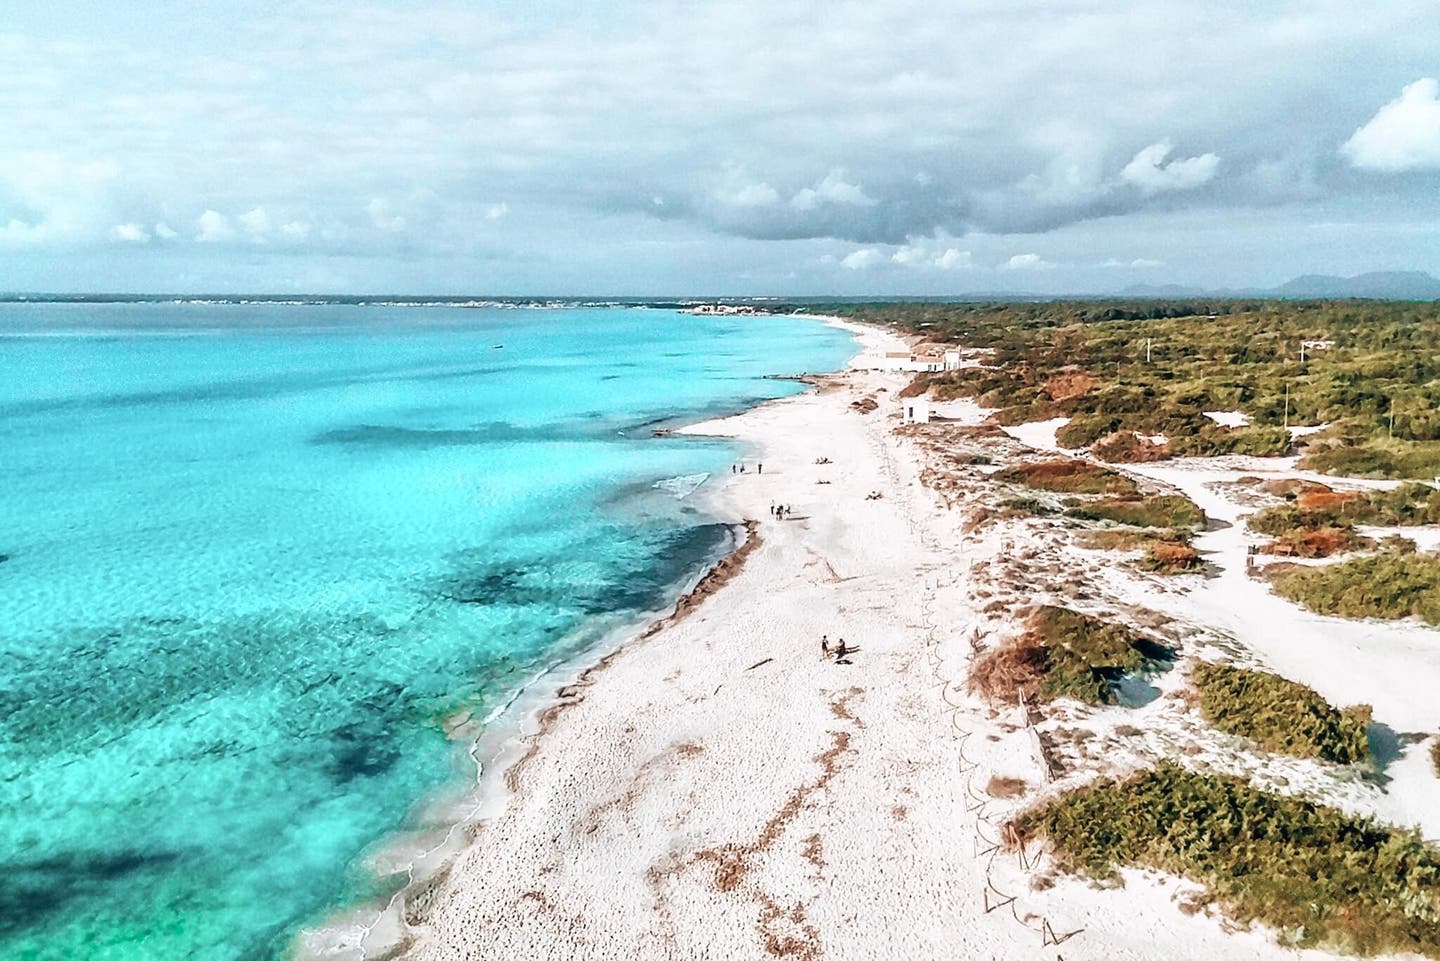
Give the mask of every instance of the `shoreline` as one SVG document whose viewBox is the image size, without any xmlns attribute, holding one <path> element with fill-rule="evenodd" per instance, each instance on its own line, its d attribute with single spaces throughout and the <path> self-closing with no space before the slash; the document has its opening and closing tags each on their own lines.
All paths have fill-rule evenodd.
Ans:
<svg viewBox="0 0 1440 961">
<path fill-rule="evenodd" d="M 736 956 L 696 944 L 678 953 L 674 940 L 698 936 L 717 919 L 710 915 L 680 936 L 668 908 L 647 920 L 626 906 L 616 910 L 604 879 L 617 868 L 534 861 L 537 851 L 567 833 L 600 844 L 604 863 L 635 858 L 634 842 L 649 839 L 627 836 L 621 847 L 597 841 L 651 802 L 694 807 L 697 792 L 670 785 L 660 772 L 707 763 L 706 758 L 728 756 L 721 770 L 749 782 L 763 768 L 763 781 L 737 793 L 716 783 L 726 800 L 709 808 L 720 836 L 756 819 L 760 839 L 742 845 L 719 837 L 681 865 L 663 852 L 621 875 L 637 880 L 647 902 L 677 873 L 691 874 L 684 886 L 713 889 L 725 903 L 712 903 L 742 942 L 785 955 L 814 942 L 813 927 L 761 890 L 734 904 L 766 858 L 847 778 L 867 737 L 862 705 L 869 671 L 888 677 L 895 657 L 911 662 L 903 604 L 847 615 L 845 598 L 868 590 L 861 581 L 913 571 L 920 546 L 908 501 L 918 489 L 918 465 L 899 465 L 888 448 L 895 413 L 871 414 L 856 401 L 895 393 L 911 379 L 883 355 L 907 343 L 887 330 L 830 318 L 816 318 L 858 333 L 861 348 L 842 372 L 813 376 L 813 390 L 679 429 L 676 433 L 730 437 L 747 445 L 769 470 L 733 476 L 703 490 L 709 512 L 727 520 L 763 513 L 772 492 L 797 509 L 788 520 L 769 519 L 764 535 L 747 540 L 747 563 L 735 565 L 702 604 L 677 603 L 678 616 L 664 619 L 607 654 L 586 674 L 584 696 L 548 704 L 518 767 L 508 758 L 503 808 L 476 822 L 469 844 L 449 869 L 421 889 L 411 888 L 399 910 L 406 920 L 384 946 L 372 943 L 366 957 L 446 958 L 493 952 L 510 957 L 581 948 L 562 931 L 535 932 L 529 925 L 553 917 L 568 895 L 544 891 L 551 881 L 581 888 L 622 926 L 659 922 L 644 938 L 665 942 L 644 956 Z M 772 708 L 789 696 L 786 677 L 798 671 L 823 682 L 804 706 L 815 751 L 793 736 L 792 720 Z M 845 635 L 867 639 L 852 658 L 875 659 L 859 670 L 817 659 L 819 634 Z M 806 841 L 805 865 L 841 860 L 856 845 L 821 831 Z M 774 580 L 798 575 L 804 590 L 842 591 L 813 610 L 792 604 Z M 906 804 L 874 804 L 870 812 L 897 841 L 911 834 Z M 763 605 L 777 615 L 799 615 L 817 628 L 770 636 L 754 619 Z M 825 503 L 838 497 L 878 516 L 855 528 L 825 517 Z M 948 813 L 959 800 L 934 770 L 924 783 L 941 786 L 935 801 Z M 928 740 L 943 736 L 907 703 L 906 712 Z M 485 891 L 501 873 L 511 895 L 499 900 Z M 910 910 L 902 898 L 890 900 L 896 920 Z M 924 817 L 936 829 L 950 817 L 926 810 Z M 696 723 L 678 716 L 695 709 L 707 715 Z M 936 743 L 930 766 L 947 764 Z M 943 940 L 932 930 L 921 941 L 936 946 Z M 797 564 L 795 552 L 814 554 L 825 554 Z M 763 809 L 778 789 L 775 813 Z M 952 930 L 957 918 L 947 917 L 940 930 Z M 914 698 L 898 689 L 882 697 Z M 871 548 L 872 537 L 895 550 Z M 814 427 L 818 416 L 834 431 Z M 871 574 L 855 568 L 880 564 Z"/>
<path fill-rule="evenodd" d="M 1190 661 L 1216 659 L 1261 666 L 1288 650 L 1278 624 L 1301 619 L 1335 651 L 1363 633 L 1398 641 L 1415 632 L 1405 625 L 1358 625 L 1300 614 L 1232 570 L 1245 561 L 1243 515 L 1255 505 L 1211 484 L 1238 464 L 1182 461 L 1119 467 L 1151 491 L 1183 491 L 1230 526 L 1209 533 L 1223 577 L 1160 576 L 1137 569 L 1124 554 L 1087 548 L 1064 520 L 1005 512 L 1011 492 L 990 473 L 1052 450 L 1055 424 L 999 430 L 972 401 L 936 402 L 929 425 L 902 426 L 897 395 L 913 376 L 883 349 L 904 343 L 887 329 L 828 319 L 856 332 L 861 348 L 842 372 L 805 376 L 812 390 L 673 431 L 736 440 L 766 467 L 700 487 L 705 512 L 724 521 L 765 516 L 767 504 L 791 506 L 790 517 L 752 521 L 745 544 L 699 576 L 670 612 L 626 634 L 562 685 L 536 690 L 531 723 L 487 771 L 491 807 L 468 821 L 447 865 L 395 895 L 392 928 L 342 957 L 448 961 L 479 956 L 672 959 L 1000 957 L 1050 961 L 1061 942 L 1065 961 L 1140 961 L 1156 956 L 1209 961 L 1324 961 L 1324 951 L 1288 949 L 1260 924 L 1239 929 L 1213 907 L 1196 910 L 1197 884 L 1158 872 L 1123 869 L 1124 887 L 1102 887 L 1056 870 L 1045 853 L 1004 848 L 1005 824 L 1018 810 L 1106 774 L 1124 775 L 1166 758 L 1395 823 L 1435 828 L 1440 793 L 1413 744 L 1386 787 L 1303 760 L 1255 753 L 1203 723 L 1186 697 Z M 1113 712 L 1063 700 L 1033 714 L 982 699 L 969 688 L 971 659 L 1023 631 L 1026 610 L 1050 603 L 1128 624 L 1183 651 L 1180 668 L 1152 678 L 1156 697 Z M 1343 703 L 1402 669 L 1409 647 L 1327 679 L 1279 664 Z M 1377 703 L 1377 719 L 1440 722 L 1427 700 Z M 818 656 L 820 637 L 847 638 L 854 653 L 843 664 Z M 1293 462 L 1246 463 L 1245 470 L 1293 472 Z M 1230 609 L 1271 613 L 1238 621 L 1215 612 Z"/>
<path fill-rule="evenodd" d="M 500 812 L 515 792 L 524 767 L 542 750 L 544 740 L 558 718 L 585 700 L 584 693 L 618 656 L 684 620 L 742 570 L 749 556 L 764 541 L 757 521 L 726 512 L 708 484 L 694 492 L 704 511 L 729 527 L 737 543 L 686 580 L 690 582 L 667 608 L 637 615 L 602 633 L 596 641 L 540 670 L 477 723 L 470 715 L 443 724 L 447 738 L 474 732 L 465 754 L 475 766 L 474 779 L 420 800 L 415 816 L 360 855 L 376 878 L 408 876 L 384 904 L 354 904 L 328 913 L 321 922 L 301 927 L 292 938 L 286 956 L 297 961 L 379 961 L 402 955 L 411 940 L 396 930 L 377 951 L 366 942 L 395 926 L 394 911 L 412 896 L 424 894 L 447 877 L 456 856 L 469 842 L 454 845 L 456 834 L 470 835 L 475 827 Z M 786 403 L 815 392 L 820 382 L 835 372 L 768 375 L 770 379 L 797 381 L 807 387 L 803 393 L 765 400 L 741 410 L 664 429 L 663 435 L 714 436 L 696 428 L 723 422 L 770 405 Z M 828 326 L 846 330 L 856 337 L 856 351 L 846 363 L 851 366 L 865 353 L 858 336 L 875 328 L 828 315 L 802 315 Z M 417 852 L 417 842 L 438 837 L 438 842 Z"/>
</svg>

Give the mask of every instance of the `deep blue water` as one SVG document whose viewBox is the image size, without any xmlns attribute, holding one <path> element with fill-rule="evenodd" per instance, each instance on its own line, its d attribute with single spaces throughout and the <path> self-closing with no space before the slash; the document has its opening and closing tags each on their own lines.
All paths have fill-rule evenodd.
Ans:
<svg viewBox="0 0 1440 961">
<path fill-rule="evenodd" d="M 806 319 L 712 318 L 641 309 L 529 310 L 252 305 L 0 305 L 0 916 L 0 958 L 226 959 L 278 957 L 298 926 L 373 890 L 360 856 L 459 771 L 463 748 L 445 738 L 438 721 L 465 707 L 484 713 L 542 666 L 593 641 L 602 631 L 670 601 L 681 582 L 725 549 L 730 532 L 679 495 L 738 456 L 724 442 L 651 436 L 654 423 L 737 409 L 797 388 L 765 375 L 836 368 L 852 351 L 849 336 Z"/>
</svg>

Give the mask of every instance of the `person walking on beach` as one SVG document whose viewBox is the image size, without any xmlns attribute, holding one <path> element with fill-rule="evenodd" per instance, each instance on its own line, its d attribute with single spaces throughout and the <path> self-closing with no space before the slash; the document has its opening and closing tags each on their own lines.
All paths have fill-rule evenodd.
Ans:
<svg viewBox="0 0 1440 961">
<path fill-rule="evenodd" d="M 823 659 L 829 656 L 831 651 L 828 639 L 828 635 L 822 635 L 821 641 L 822 659 Z"/>
<path fill-rule="evenodd" d="M 757 464 L 757 473 L 763 474 L 763 462 Z"/>
</svg>

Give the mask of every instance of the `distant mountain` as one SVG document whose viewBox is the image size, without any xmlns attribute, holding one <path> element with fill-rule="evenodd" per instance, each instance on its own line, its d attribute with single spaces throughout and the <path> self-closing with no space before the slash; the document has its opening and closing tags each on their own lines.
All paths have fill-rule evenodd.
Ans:
<svg viewBox="0 0 1440 961">
<path fill-rule="evenodd" d="M 1202 297 L 1226 298 L 1334 299 L 1440 300 L 1440 280 L 1424 271 L 1390 271 L 1366 273 L 1351 277 L 1312 274 L 1297 277 L 1275 288 L 1207 289 L 1172 284 L 1162 285 L 1132 285 L 1117 292 L 1114 296 L 1151 299 L 1178 299 Z"/>
<path fill-rule="evenodd" d="M 1390 272 L 1371 272 L 1348 278 L 1324 275 L 1307 275 L 1296 278 L 1269 292 L 1276 296 L 1301 299 L 1328 299 L 1361 298 L 1410 300 L 1425 300 L 1440 299 L 1440 280 L 1423 271 L 1394 271 Z"/>
<path fill-rule="evenodd" d="M 1212 293 L 1202 288 L 1173 284 L 1154 285 L 1150 284 L 1136 284 L 1125 288 L 1118 292 L 1119 296 L 1126 297 L 1164 299 L 1202 297 Z"/>
</svg>

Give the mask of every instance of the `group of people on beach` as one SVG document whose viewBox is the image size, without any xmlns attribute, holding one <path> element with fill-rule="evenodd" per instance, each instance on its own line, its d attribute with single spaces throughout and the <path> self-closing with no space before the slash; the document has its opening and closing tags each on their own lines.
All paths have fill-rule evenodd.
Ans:
<svg viewBox="0 0 1440 961">
<path fill-rule="evenodd" d="M 770 507 L 770 512 L 772 516 L 778 519 L 783 519 L 793 513 L 792 507 L 785 505 L 776 505 L 772 503 Z"/>
<path fill-rule="evenodd" d="M 827 635 L 822 635 L 821 642 L 822 659 L 833 655 L 836 664 L 852 664 L 847 655 L 856 649 L 848 647 L 844 639 L 840 639 L 832 646 Z"/>
<path fill-rule="evenodd" d="M 732 464 L 732 474 L 743 474 L 747 472 L 747 468 L 744 463 Z M 756 465 L 756 474 L 763 474 L 763 462 Z"/>
</svg>

